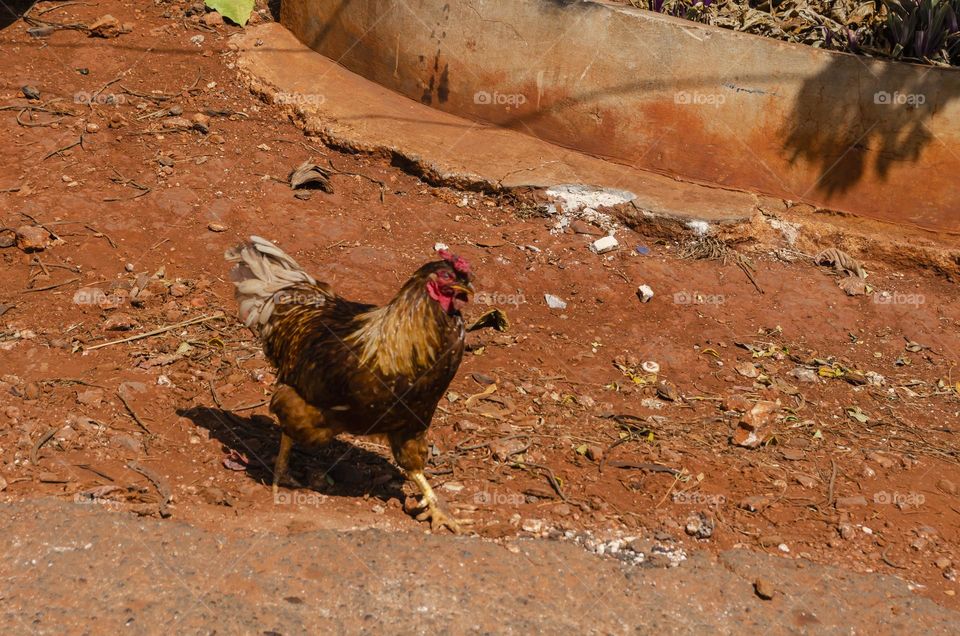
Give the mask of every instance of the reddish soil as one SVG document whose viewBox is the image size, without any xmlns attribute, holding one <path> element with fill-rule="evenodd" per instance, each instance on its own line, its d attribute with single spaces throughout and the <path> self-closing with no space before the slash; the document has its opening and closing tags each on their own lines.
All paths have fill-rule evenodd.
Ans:
<svg viewBox="0 0 960 636">
<path fill-rule="evenodd" d="M 265 408 L 274 377 L 252 334 L 236 322 L 222 251 L 253 233 L 270 238 L 350 299 L 384 303 L 442 240 L 473 262 L 484 297 L 510 315 L 510 331 L 470 333 L 470 350 L 433 423 L 432 477 L 446 501 L 485 538 L 547 533 L 552 528 L 629 536 L 666 532 L 690 549 L 718 551 L 737 546 L 902 577 L 939 603 L 958 608 L 955 561 L 960 560 L 959 378 L 960 304 L 955 283 L 923 268 L 867 261 L 870 286 L 893 294 L 891 303 L 843 293 L 830 269 L 775 257 L 778 246 L 744 243 L 761 295 L 734 262 L 680 258 L 685 243 L 620 229 L 621 251 L 599 257 L 587 250 L 590 235 L 548 232 L 553 223 L 504 198 L 429 186 L 381 158 L 341 154 L 318 145 L 237 83 L 226 41 L 237 26 L 203 27 L 178 4 L 132 6 L 109 0 L 50 11 L 43 20 L 89 23 L 106 12 L 134 25 L 132 32 L 105 40 L 71 29 L 32 39 L 21 21 L 0 30 L 0 62 L 5 70 L 0 127 L 8 146 L 0 170 L 0 226 L 14 228 L 41 223 L 60 239 L 39 252 L 0 247 L 0 502 L 46 497 L 102 503 L 146 515 L 167 515 L 207 529 L 259 528 L 279 532 L 351 527 L 421 529 L 402 509 L 405 486 L 385 447 L 371 440 L 344 440 L 316 455 L 295 455 L 292 471 L 312 488 L 286 492 L 275 504 L 268 484 L 279 437 Z M 334 195 L 312 190 L 308 199 L 295 198 L 284 178 L 306 159 L 335 166 Z M 730 444 L 742 411 L 765 399 L 780 404 L 765 423 L 766 444 L 753 450 Z M 799 367 L 826 371 L 832 364 L 885 376 L 883 385 L 819 376 L 807 383 L 790 374 Z M 207 112 L 209 131 L 179 128 L 167 112 L 175 106 L 187 120 Z M 708 539 L 688 536 L 685 529 L 695 518 L 714 529 Z M 151 337 L 93 347 L 204 317 Z M 549 310 L 544 292 L 566 299 L 566 310 Z M 642 305 L 635 293 L 644 282 L 658 295 Z M 645 360 L 659 363 L 658 378 L 637 369 Z M 659 380 L 671 382 L 676 393 L 658 398 Z M 39 89 L 39 100 L 23 98 L 25 84 Z M 468 401 L 494 381 L 496 392 Z M 469 307 L 468 320 L 490 307 Z M 157 486 L 172 493 L 163 507 Z M 146 290 L 131 303 L 132 287 Z"/>
</svg>

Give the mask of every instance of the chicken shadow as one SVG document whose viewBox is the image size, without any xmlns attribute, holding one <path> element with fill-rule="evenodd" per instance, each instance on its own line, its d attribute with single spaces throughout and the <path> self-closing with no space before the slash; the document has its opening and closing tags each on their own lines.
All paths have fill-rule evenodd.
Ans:
<svg viewBox="0 0 960 636">
<path fill-rule="evenodd" d="M 405 477 L 387 458 L 336 438 L 328 445 L 314 449 L 295 447 L 290 459 L 290 474 L 308 489 L 329 496 L 357 498 L 367 495 L 385 501 L 395 498 L 404 501 L 402 486 Z M 267 485 L 272 484 L 274 461 L 279 450 L 280 431 L 273 419 L 264 415 L 242 416 L 224 409 L 208 407 L 195 407 L 177 410 L 178 415 L 190 419 L 195 425 L 208 431 L 211 437 L 221 443 L 224 453 L 228 455 L 233 451 L 249 460 L 245 464 L 245 471 L 254 480 Z"/>
</svg>

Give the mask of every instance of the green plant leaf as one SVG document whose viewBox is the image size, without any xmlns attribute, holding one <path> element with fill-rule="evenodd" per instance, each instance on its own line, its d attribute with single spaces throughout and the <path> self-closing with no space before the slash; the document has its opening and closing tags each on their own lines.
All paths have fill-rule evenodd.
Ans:
<svg viewBox="0 0 960 636">
<path fill-rule="evenodd" d="M 222 16 L 243 27 L 249 19 L 254 7 L 254 0 L 205 0 L 205 5 L 210 8 L 219 12 Z"/>
</svg>

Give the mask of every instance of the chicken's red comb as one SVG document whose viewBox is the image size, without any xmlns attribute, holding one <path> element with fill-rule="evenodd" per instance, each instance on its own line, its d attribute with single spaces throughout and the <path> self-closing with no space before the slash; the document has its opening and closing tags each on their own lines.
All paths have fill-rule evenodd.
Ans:
<svg viewBox="0 0 960 636">
<path fill-rule="evenodd" d="M 444 260 L 450 263 L 457 272 L 467 275 L 471 273 L 471 266 L 466 260 L 461 257 L 455 255 L 448 250 L 444 249 L 438 251 L 439 256 Z"/>
</svg>

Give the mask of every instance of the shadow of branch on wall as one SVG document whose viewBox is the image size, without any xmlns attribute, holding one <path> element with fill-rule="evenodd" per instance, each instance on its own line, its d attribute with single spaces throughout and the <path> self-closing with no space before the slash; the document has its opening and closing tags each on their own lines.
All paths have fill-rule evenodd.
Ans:
<svg viewBox="0 0 960 636">
<path fill-rule="evenodd" d="M 809 189 L 828 196 L 845 193 L 866 177 L 884 182 L 895 165 L 917 161 L 931 143 L 947 144 L 946 140 L 938 140 L 929 122 L 950 101 L 960 96 L 960 71 L 952 81 L 944 81 L 944 70 L 902 63 L 884 63 L 863 59 L 858 85 L 851 83 L 850 56 L 840 56 L 831 61 L 820 73 L 804 81 L 781 135 L 791 164 L 803 162 L 817 168 L 821 177 Z"/>
</svg>

